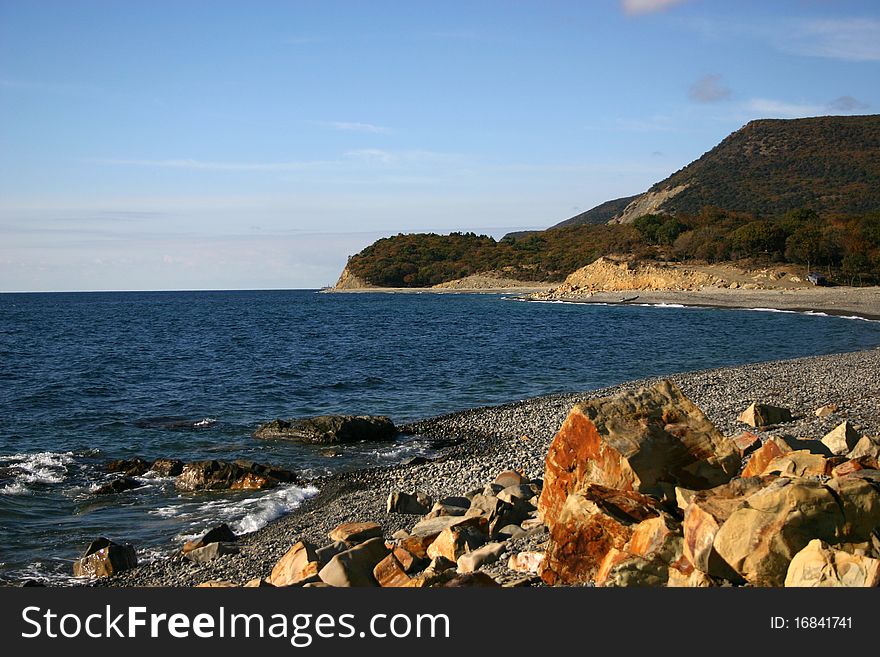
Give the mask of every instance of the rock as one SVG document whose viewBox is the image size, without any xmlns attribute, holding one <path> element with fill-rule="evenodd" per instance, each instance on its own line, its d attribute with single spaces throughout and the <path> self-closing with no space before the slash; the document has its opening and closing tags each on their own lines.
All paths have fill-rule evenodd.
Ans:
<svg viewBox="0 0 880 657">
<path fill-rule="evenodd" d="M 237 541 L 238 538 L 233 531 L 229 528 L 227 524 L 223 523 L 212 528 L 201 537 L 187 542 L 182 546 L 182 552 L 186 553 L 214 542 L 224 542 L 228 543 Z"/>
<path fill-rule="evenodd" d="M 178 490 L 187 491 L 211 490 L 247 489 L 270 488 L 281 482 L 289 482 L 294 480 L 294 474 L 289 471 L 244 460 L 229 462 L 213 460 L 204 460 L 185 464 L 175 480 L 175 486 Z"/>
<path fill-rule="evenodd" d="M 332 458 L 338 457 L 343 455 L 343 451 L 341 448 L 333 446 L 335 447 L 328 447 L 320 450 L 320 454 L 325 457 Z"/>
<path fill-rule="evenodd" d="M 162 477 L 175 477 L 182 473 L 184 463 L 179 460 L 162 458 L 164 459 L 156 459 L 149 468 L 158 475 Z"/>
<path fill-rule="evenodd" d="M 318 552 L 312 544 L 307 541 L 298 541 L 276 562 L 268 579 L 273 586 L 280 587 L 297 584 L 312 577 L 316 571 L 316 567 L 320 560 Z"/>
<path fill-rule="evenodd" d="M 754 402 L 744 411 L 739 416 L 737 420 L 755 428 L 759 428 L 791 422 L 793 418 L 790 411 L 787 409 L 757 402 Z"/>
<path fill-rule="evenodd" d="M 838 410 L 838 406 L 835 404 L 828 404 L 820 407 L 815 410 L 815 415 L 818 417 L 826 417 L 830 415 Z"/>
<path fill-rule="evenodd" d="M 416 466 L 426 464 L 431 460 L 423 456 L 412 456 L 405 459 L 401 462 L 401 465 L 406 466 Z"/>
<path fill-rule="evenodd" d="M 113 460 L 108 463 L 106 467 L 107 472 L 112 473 L 121 473 L 128 477 L 141 476 L 147 472 L 150 468 L 150 463 L 139 457 L 129 460 L 123 459 Z"/>
<path fill-rule="evenodd" d="M 196 588 L 238 588 L 237 584 L 230 581 L 224 580 L 209 580 L 196 585 Z"/>
<path fill-rule="evenodd" d="M 445 504 L 441 502 L 437 502 L 433 506 L 430 511 L 426 516 L 426 518 L 433 518 L 447 516 L 464 516 L 469 507 L 455 505 Z"/>
<path fill-rule="evenodd" d="M 442 585 L 445 588 L 472 587 L 501 587 L 496 580 L 486 573 L 482 572 L 472 572 L 474 573 L 457 574 Z"/>
<path fill-rule="evenodd" d="M 333 541 L 340 541 L 350 545 L 363 542 L 372 538 L 382 537 L 382 529 L 376 522 L 348 522 L 339 525 L 329 532 L 328 536 Z"/>
<path fill-rule="evenodd" d="M 540 494 L 540 489 L 531 485 L 520 484 L 508 487 L 497 493 L 497 498 L 505 502 L 512 503 L 516 500 L 528 501 L 537 494 Z"/>
<path fill-rule="evenodd" d="M 373 571 L 373 576 L 381 587 L 402 587 L 408 585 L 410 578 L 404 567 L 398 560 L 394 552 L 390 553 L 376 565 Z"/>
<path fill-rule="evenodd" d="M 483 518 L 473 517 L 468 520 L 481 521 L 483 523 L 471 522 L 463 522 L 443 530 L 426 550 L 429 558 L 443 557 L 451 561 L 456 562 L 460 556 L 474 550 L 488 541 L 487 524 Z"/>
<path fill-rule="evenodd" d="M 399 540 L 399 546 L 411 554 L 418 559 L 427 559 L 427 549 L 440 533 L 439 531 L 435 534 L 408 536 L 408 538 Z"/>
<path fill-rule="evenodd" d="M 831 479 L 827 486 L 815 480 L 780 478 L 747 498 L 747 502 L 734 511 L 716 533 L 713 546 L 717 555 L 750 584 L 757 586 L 781 586 L 784 582 L 789 564 L 793 557 L 813 539 L 817 538 L 830 543 L 867 540 L 874 528 L 880 524 L 880 493 L 873 482 L 857 477 L 861 472 L 844 477 Z"/>
<path fill-rule="evenodd" d="M 274 586 L 269 580 L 269 578 L 253 578 L 244 584 L 244 588 L 273 588 Z"/>
<path fill-rule="evenodd" d="M 496 532 L 496 537 L 503 540 L 516 539 L 529 533 L 519 525 L 511 524 L 502 528 Z"/>
<path fill-rule="evenodd" d="M 527 532 L 541 528 L 539 529 L 545 530 L 546 528 L 543 522 L 540 518 L 528 518 L 521 523 L 521 528 Z"/>
<path fill-rule="evenodd" d="M 860 555 L 855 555 L 833 547 L 818 539 L 813 539 L 793 557 L 788 567 L 784 583 L 786 587 L 880 587 L 880 560 Z"/>
<path fill-rule="evenodd" d="M 667 584 L 669 566 L 658 558 L 651 559 L 629 553 L 629 552 L 612 548 L 606 555 L 596 574 L 595 585 L 607 587 L 662 586 Z"/>
<path fill-rule="evenodd" d="M 283 439 L 315 444 L 329 444 L 365 441 L 380 441 L 394 439 L 398 432 L 392 421 L 386 416 L 367 416 L 324 415 L 309 418 L 284 420 L 278 419 L 262 425 L 253 434 L 257 438 Z"/>
<path fill-rule="evenodd" d="M 761 446 L 761 440 L 756 434 L 749 432 L 744 432 L 732 440 L 741 457 L 745 457 L 746 456 Z"/>
<path fill-rule="evenodd" d="M 858 459 L 862 457 L 871 457 L 880 460 L 880 438 L 871 437 L 867 436 L 863 436 L 848 455 L 850 459 Z"/>
<path fill-rule="evenodd" d="M 841 477 L 865 469 L 878 469 L 880 466 L 877 459 L 868 456 L 864 456 L 859 458 L 847 460 L 833 468 L 831 472 L 832 476 L 837 477 Z"/>
<path fill-rule="evenodd" d="M 539 570 L 545 558 L 545 552 L 527 551 L 523 551 L 511 556 L 508 561 L 508 568 L 518 572 L 537 573 Z"/>
<path fill-rule="evenodd" d="M 423 515 L 428 513 L 433 504 L 431 497 L 421 492 L 408 493 L 399 491 L 393 491 L 389 495 L 386 507 L 386 513 L 397 513 L 417 515 Z"/>
<path fill-rule="evenodd" d="M 670 568 L 668 572 L 668 577 L 666 586 L 670 588 L 703 588 L 716 586 L 715 582 L 706 574 L 698 570 L 694 570 L 689 573 L 685 573 L 675 568 Z"/>
<path fill-rule="evenodd" d="M 680 487 L 675 487 L 674 494 L 675 492 L 675 497 L 676 507 L 682 511 L 684 511 L 698 491 L 693 490 Z"/>
<path fill-rule="evenodd" d="M 741 476 L 744 478 L 752 477 L 761 475 L 772 461 L 778 457 L 787 454 L 793 450 L 786 441 L 781 438 L 775 437 L 771 437 L 759 448 L 752 454 L 742 472 Z"/>
<path fill-rule="evenodd" d="M 516 485 L 527 484 L 528 480 L 520 473 L 514 470 L 507 470 L 509 471 L 504 471 L 498 474 L 494 482 L 495 485 L 501 486 L 501 489 Z"/>
<path fill-rule="evenodd" d="M 468 522 L 471 518 L 456 516 L 441 516 L 443 517 L 430 518 L 419 521 L 412 529 L 410 533 L 411 537 L 428 538 L 434 538 L 447 528 L 463 522 Z"/>
<path fill-rule="evenodd" d="M 832 454 L 839 455 L 845 455 L 852 451 L 861 439 L 859 434 L 848 421 L 844 421 L 823 437 L 820 441 L 829 448 Z"/>
<path fill-rule="evenodd" d="M 213 542 L 191 550 L 185 553 L 186 558 L 196 563 L 203 564 L 223 556 L 239 553 L 239 547 L 233 543 Z"/>
<path fill-rule="evenodd" d="M 349 545 L 342 541 L 334 541 L 334 542 L 316 550 L 317 561 L 322 565 L 327 563 L 337 554 L 349 548 Z"/>
<path fill-rule="evenodd" d="M 501 555 L 505 550 L 505 544 L 501 542 L 489 543 L 460 556 L 457 561 L 457 573 L 469 573 L 474 572 L 484 565 L 494 563 Z"/>
<path fill-rule="evenodd" d="M 722 436 L 702 412 L 670 381 L 662 381 L 654 386 L 576 405 L 571 411 L 554 439 L 547 454 L 544 482 L 539 504 L 540 514 L 550 529 L 569 495 L 592 483 L 611 488 L 673 499 L 673 490 L 676 485 L 694 489 L 710 488 L 728 481 L 739 469 L 741 459 L 731 441 Z"/>
<path fill-rule="evenodd" d="M 767 466 L 761 474 L 767 475 L 774 474 L 799 477 L 816 476 L 825 476 L 830 475 L 832 468 L 832 462 L 820 455 L 811 453 L 805 450 L 793 451 L 773 459 Z"/>
<path fill-rule="evenodd" d="M 128 477 L 124 477 L 119 479 L 116 479 L 95 489 L 94 494 L 99 495 L 117 494 L 129 490 L 141 487 L 141 484 L 135 480 Z"/>
<path fill-rule="evenodd" d="M 424 552 L 421 557 L 413 553 L 404 547 L 399 545 L 392 548 L 392 552 L 406 574 L 410 574 L 419 570 L 423 567 L 426 562 L 426 553 L 427 545 Z"/>
<path fill-rule="evenodd" d="M 409 538 L 410 536 L 409 532 L 405 530 L 401 529 L 396 531 L 392 533 L 391 538 L 400 541 Z"/>
<path fill-rule="evenodd" d="M 727 484 L 695 494 L 686 508 L 682 525 L 683 537 L 683 552 L 688 561 L 701 571 L 710 575 L 734 581 L 741 581 L 740 574 L 716 553 L 714 545 L 715 538 L 720 528 L 733 512 L 740 508 L 748 498 L 774 481 L 776 477 L 752 477 L 735 479 Z"/>
<path fill-rule="evenodd" d="M 320 569 L 318 575 L 322 581 L 332 586 L 343 587 L 378 586 L 378 583 L 373 575 L 373 571 L 377 564 L 385 558 L 389 552 L 381 536 L 367 540 L 334 556 L 327 565 Z"/>
<path fill-rule="evenodd" d="M 102 537 L 92 542 L 88 547 L 82 557 L 73 563 L 73 576 L 78 577 L 105 577 L 113 575 L 119 572 L 133 568 L 138 564 L 135 549 L 129 544 L 118 544 L 106 538 Z"/>
<path fill-rule="evenodd" d="M 632 536 L 633 526 L 649 518 L 658 516 L 664 511 L 658 502 L 637 492 L 617 490 L 596 484 L 589 484 L 581 491 L 570 495 L 550 527 L 550 537 L 545 560 L 540 573 L 543 580 L 549 584 L 564 583 L 568 584 L 588 582 L 594 578 L 606 554 L 613 548 L 622 549 Z"/>
<path fill-rule="evenodd" d="M 500 485 L 495 483 L 491 483 L 485 485 L 482 490 L 475 491 L 474 495 L 467 495 L 468 499 L 472 500 L 475 494 L 479 494 L 484 495 L 488 497 L 494 497 L 505 488 Z"/>
</svg>

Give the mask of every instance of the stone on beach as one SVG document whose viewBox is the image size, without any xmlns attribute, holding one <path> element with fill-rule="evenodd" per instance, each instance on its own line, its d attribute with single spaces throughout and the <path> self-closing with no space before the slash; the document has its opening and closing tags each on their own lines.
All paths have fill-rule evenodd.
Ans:
<svg viewBox="0 0 880 657">
<path fill-rule="evenodd" d="M 592 483 L 620 490 L 629 490 L 674 500 L 674 486 L 696 489 L 710 488 L 728 481 L 739 469 L 740 457 L 732 442 L 723 436 L 698 408 L 670 381 L 662 381 L 652 387 L 577 404 L 571 411 L 553 441 L 547 454 L 544 482 L 539 504 L 540 513 L 552 531 L 552 519 L 558 515 L 568 496 Z"/>
<path fill-rule="evenodd" d="M 880 587 L 880 560 L 838 549 L 818 539 L 813 539 L 793 557 L 788 567 L 784 585 L 789 587 Z"/>
<path fill-rule="evenodd" d="M 185 557 L 194 563 L 203 564 L 223 556 L 229 555 L 238 554 L 240 550 L 238 546 L 233 543 L 217 542 L 213 542 L 191 550 L 185 553 Z"/>
<path fill-rule="evenodd" d="M 494 563 L 506 549 L 504 542 L 496 542 L 494 543 L 489 543 L 460 556 L 457 561 L 457 572 L 462 573 L 469 573 L 477 570 L 484 565 Z"/>
<path fill-rule="evenodd" d="M 328 535 L 331 541 L 339 541 L 351 545 L 382 536 L 382 530 L 380 525 L 374 522 L 347 522 L 339 525 L 330 531 Z"/>
<path fill-rule="evenodd" d="M 281 557 L 272 569 L 269 580 L 273 586 L 280 587 L 297 584 L 313 576 L 316 571 L 315 566 L 319 561 L 318 551 L 309 541 L 298 541 Z"/>
<path fill-rule="evenodd" d="M 508 563 L 508 568 L 516 572 L 533 573 L 538 572 L 545 558 L 545 552 L 529 551 L 522 551 L 510 556 Z"/>
<path fill-rule="evenodd" d="M 199 538 L 188 541 L 183 545 L 182 550 L 184 554 L 214 542 L 235 542 L 237 537 L 227 524 L 223 523 L 212 528 Z"/>
<path fill-rule="evenodd" d="M 318 575 L 324 583 L 337 587 L 350 587 L 379 586 L 373 574 L 375 566 L 388 555 L 389 551 L 381 537 L 376 537 L 363 542 L 334 556 L 327 565 L 320 569 Z"/>
<path fill-rule="evenodd" d="M 443 557 L 454 562 L 461 556 L 476 549 L 488 540 L 487 524 L 483 518 L 475 517 L 468 520 L 483 522 L 463 522 L 444 529 L 431 544 L 426 551 L 429 558 Z"/>
<path fill-rule="evenodd" d="M 411 579 L 407 573 L 405 568 L 397 558 L 396 553 L 392 551 L 373 568 L 373 576 L 381 587 L 402 587 L 407 585 Z"/>
<path fill-rule="evenodd" d="M 848 421 L 844 421 L 823 437 L 821 441 L 834 455 L 845 455 L 852 451 L 862 437 L 859 434 Z"/>
<path fill-rule="evenodd" d="M 791 422 L 793 418 L 791 413 L 788 409 L 758 402 L 754 402 L 739 415 L 738 420 L 755 428 L 759 428 Z"/>
<path fill-rule="evenodd" d="M 866 435 L 861 438 L 848 455 L 850 459 L 857 459 L 863 457 L 871 457 L 875 459 L 880 459 L 880 437 L 870 437 Z"/>
<path fill-rule="evenodd" d="M 388 417 L 380 416 L 323 415 L 308 418 L 283 420 L 277 419 L 261 425 L 253 434 L 257 438 L 283 439 L 315 444 L 331 444 L 364 441 L 374 441 L 391 440 L 398 434 L 397 428 Z"/>
<path fill-rule="evenodd" d="M 386 513 L 396 513 L 418 515 L 423 515 L 428 513 L 433 503 L 431 497 L 423 493 L 419 492 L 410 493 L 399 491 L 392 491 L 389 495 L 386 507 Z"/>
<path fill-rule="evenodd" d="M 137 563 L 137 557 L 134 547 L 128 544 L 120 544 L 103 537 L 92 542 L 88 547 L 81 558 L 73 563 L 73 576 L 78 577 L 107 577 L 135 567 Z"/>
</svg>

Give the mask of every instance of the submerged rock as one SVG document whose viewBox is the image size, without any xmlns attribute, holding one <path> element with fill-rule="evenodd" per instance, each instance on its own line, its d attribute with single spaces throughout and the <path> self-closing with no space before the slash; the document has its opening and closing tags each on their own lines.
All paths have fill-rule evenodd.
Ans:
<svg viewBox="0 0 880 657">
<path fill-rule="evenodd" d="M 377 441 L 393 439 L 399 432 L 390 419 L 384 416 L 367 416 L 323 415 L 301 419 L 277 419 L 261 425 L 254 433 L 255 438 L 283 439 L 315 444 L 330 444 L 363 441 Z"/>
</svg>

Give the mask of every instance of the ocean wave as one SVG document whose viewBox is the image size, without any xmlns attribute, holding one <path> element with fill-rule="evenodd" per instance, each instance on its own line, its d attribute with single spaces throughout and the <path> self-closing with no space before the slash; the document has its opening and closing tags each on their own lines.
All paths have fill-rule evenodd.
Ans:
<svg viewBox="0 0 880 657">
<path fill-rule="evenodd" d="M 68 474 L 68 466 L 74 462 L 74 456 L 72 452 L 39 452 L 0 456 L 0 460 L 11 475 L 12 481 L 0 489 L 0 494 L 13 495 L 26 494 L 30 490 L 27 484 L 49 485 L 63 482 Z"/>
</svg>

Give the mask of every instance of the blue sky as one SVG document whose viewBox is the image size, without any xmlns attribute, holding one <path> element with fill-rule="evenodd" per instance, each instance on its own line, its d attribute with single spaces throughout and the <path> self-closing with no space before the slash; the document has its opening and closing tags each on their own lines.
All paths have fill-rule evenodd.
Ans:
<svg viewBox="0 0 880 657">
<path fill-rule="evenodd" d="M 499 237 L 510 230 L 548 226 L 611 198 L 640 192 L 699 156 L 749 119 L 880 112 L 880 4 L 839 0 L 743 1 L 701 0 L 597 0 L 589 2 L 335 2 L 331 1 L 167 2 L 0 0 L 0 290 L 219 289 L 316 287 L 334 282 L 347 257 L 382 236 L 401 232 L 471 230 Z"/>
</svg>

